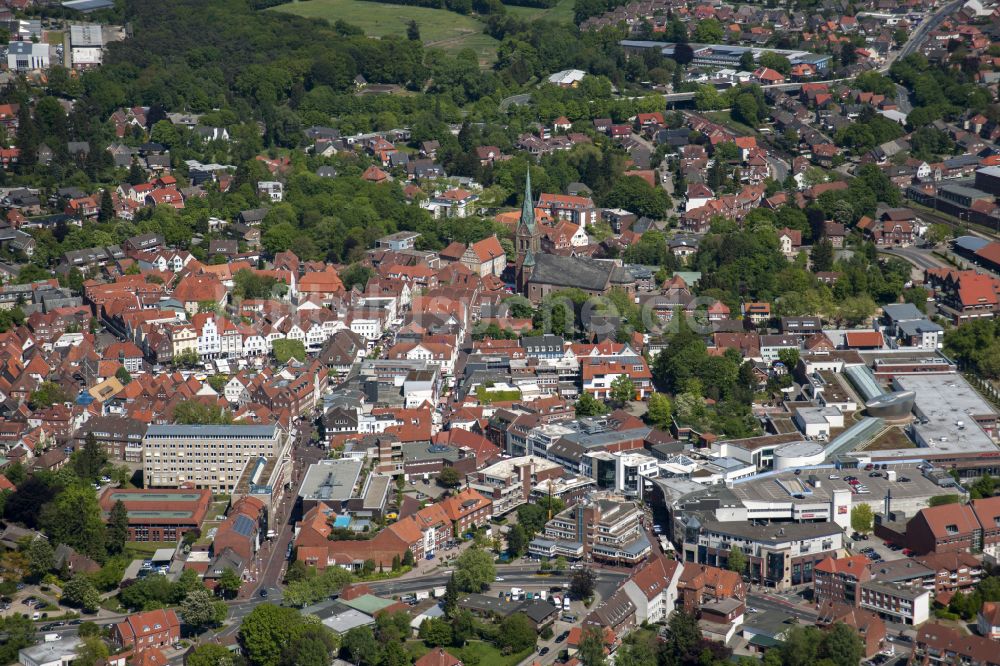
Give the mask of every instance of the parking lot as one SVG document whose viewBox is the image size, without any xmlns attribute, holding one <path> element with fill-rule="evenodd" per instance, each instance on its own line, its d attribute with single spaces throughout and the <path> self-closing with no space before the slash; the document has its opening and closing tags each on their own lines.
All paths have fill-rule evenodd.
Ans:
<svg viewBox="0 0 1000 666">
<path fill-rule="evenodd" d="M 902 548 L 894 549 L 889 547 L 889 544 L 878 537 L 872 534 L 867 535 L 867 538 L 862 538 L 854 539 L 855 534 L 850 534 L 845 540 L 845 544 L 855 554 L 865 554 L 872 553 L 877 554 L 878 558 L 868 557 L 874 562 L 882 561 L 886 562 L 890 562 L 907 558 L 910 555 Z"/>
</svg>

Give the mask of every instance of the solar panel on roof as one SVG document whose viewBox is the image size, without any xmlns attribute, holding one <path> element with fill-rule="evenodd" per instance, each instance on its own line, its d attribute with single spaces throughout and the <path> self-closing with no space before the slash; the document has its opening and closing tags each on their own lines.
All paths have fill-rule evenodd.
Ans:
<svg viewBox="0 0 1000 666">
<path fill-rule="evenodd" d="M 239 515 L 233 524 L 233 531 L 247 537 L 251 536 L 254 530 L 255 525 L 254 521 L 243 515 Z"/>
</svg>

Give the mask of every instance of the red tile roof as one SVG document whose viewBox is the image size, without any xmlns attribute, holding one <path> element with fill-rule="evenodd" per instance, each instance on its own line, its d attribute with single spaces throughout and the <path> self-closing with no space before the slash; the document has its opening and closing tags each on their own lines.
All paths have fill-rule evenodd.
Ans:
<svg viewBox="0 0 1000 666">
<path fill-rule="evenodd" d="M 850 574 L 857 578 L 867 577 L 866 575 L 869 565 L 869 561 L 867 557 L 860 555 L 850 557 L 840 558 L 827 557 L 815 566 L 815 570 L 819 572 L 835 574 Z"/>
<path fill-rule="evenodd" d="M 881 332 L 875 331 L 848 331 L 845 335 L 846 346 L 851 347 L 874 347 L 881 348 L 885 342 Z"/>
</svg>

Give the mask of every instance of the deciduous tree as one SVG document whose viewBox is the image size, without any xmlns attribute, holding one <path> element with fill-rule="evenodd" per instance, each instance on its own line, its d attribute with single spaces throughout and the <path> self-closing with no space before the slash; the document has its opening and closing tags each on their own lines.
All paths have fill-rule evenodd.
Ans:
<svg viewBox="0 0 1000 666">
<path fill-rule="evenodd" d="M 466 592 L 480 592 L 493 581 L 496 575 L 496 569 L 491 555 L 486 551 L 477 547 L 472 547 L 463 552 L 455 561 L 454 572 L 453 576 L 459 590 Z"/>
<path fill-rule="evenodd" d="M 81 574 L 76 574 L 63 588 L 63 601 L 67 604 L 81 608 L 87 612 L 96 612 L 100 606 L 100 594 L 91 582 Z"/>
<path fill-rule="evenodd" d="M 501 622 L 498 641 L 504 653 L 516 653 L 534 646 L 537 640 L 538 635 L 533 624 L 524 613 L 517 612 L 507 617 Z"/>
<path fill-rule="evenodd" d="M 260 604 L 242 620 L 238 636 L 241 647 L 249 661 L 256 666 L 279 666 L 283 652 L 292 645 L 301 633 L 302 617 L 295 609 L 276 606 L 269 603 Z"/>
<path fill-rule="evenodd" d="M 197 588 L 188 593 L 181 606 L 181 614 L 183 622 L 199 632 L 209 627 L 218 625 L 225 619 L 227 612 L 226 603 L 216 600 L 208 590 L 203 588 Z"/>
<path fill-rule="evenodd" d="M 596 575 L 590 568 L 582 568 L 575 571 L 572 576 L 570 582 L 570 591 L 573 596 L 579 599 L 587 599 L 593 596 L 596 582 Z"/>
<path fill-rule="evenodd" d="M 866 503 L 862 503 L 854 506 L 851 511 L 851 525 L 853 530 L 860 534 L 867 534 L 872 532 L 874 516 L 870 505 Z"/>
<path fill-rule="evenodd" d="M 219 579 L 218 588 L 224 597 L 232 598 L 238 593 L 242 582 L 238 574 L 232 569 L 227 567 L 222 573 Z"/>
</svg>

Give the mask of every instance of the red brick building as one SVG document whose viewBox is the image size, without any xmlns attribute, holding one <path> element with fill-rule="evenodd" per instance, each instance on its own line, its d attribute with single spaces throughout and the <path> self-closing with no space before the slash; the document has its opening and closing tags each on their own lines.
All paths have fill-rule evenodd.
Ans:
<svg viewBox="0 0 1000 666">
<path fill-rule="evenodd" d="M 815 626 L 822 628 L 828 628 L 838 623 L 842 623 L 856 630 L 861 637 L 864 646 L 866 658 L 871 658 L 880 652 L 885 644 L 886 636 L 886 626 L 884 621 L 873 612 L 847 605 L 830 602 L 820 607 Z"/>
<path fill-rule="evenodd" d="M 180 640 L 180 621 L 174 611 L 161 609 L 132 615 L 114 626 L 112 632 L 112 638 L 123 648 L 133 646 L 137 653 L 149 648 L 161 648 L 169 646 Z"/>
<path fill-rule="evenodd" d="M 844 604 L 850 606 L 858 606 L 860 599 L 859 587 L 861 583 L 870 579 L 871 575 L 868 558 L 860 555 L 840 559 L 828 557 L 814 567 L 814 597 L 818 604 L 827 603 Z"/>
<path fill-rule="evenodd" d="M 212 492 L 207 489 L 162 489 L 152 490 L 107 488 L 100 498 L 99 502 L 105 521 L 117 501 L 122 501 L 128 512 L 128 540 L 140 542 L 164 542 L 181 540 L 186 532 L 198 529 L 204 520 L 212 500 Z"/>
<path fill-rule="evenodd" d="M 243 497 L 236 501 L 231 508 L 226 519 L 217 529 L 212 547 L 215 555 L 222 553 L 226 548 L 230 548 L 242 558 L 244 562 L 249 562 L 260 546 L 262 532 L 266 530 L 266 509 L 263 502 L 253 497 Z"/>
<path fill-rule="evenodd" d="M 971 551 L 980 542 L 982 532 L 981 527 L 971 506 L 958 504 L 950 504 L 934 507 L 929 507 L 921 510 L 906 524 L 905 541 L 906 545 L 917 554 L 936 553 L 955 551 Z"/>
<path fill-rule="evenodd" d="M 702 604 L 729 598 L 745 601 L 747 592 L 746 586 L 738 573 L 712 566 L 685 563 L 678 585 L 678 591 L 681 604 L 686 612 L 695 613 Z"/>
<path fill-rule="evenodd" d="M 918 630 L 916 639 L 913 645 L 913 655 L 910 663 L 919 664 L 965 664 L 979 666 L 1000 666 L 1000 652 L 997 648 L 997 643 L 987 638 L 962 633 L 956 630 L 937 623 L 926 623 Z"/>
</svg>

